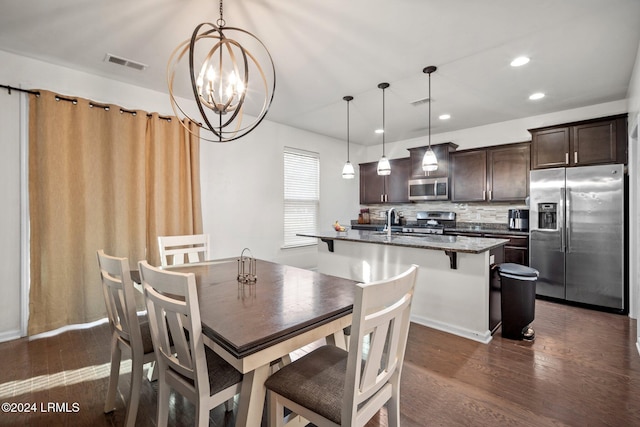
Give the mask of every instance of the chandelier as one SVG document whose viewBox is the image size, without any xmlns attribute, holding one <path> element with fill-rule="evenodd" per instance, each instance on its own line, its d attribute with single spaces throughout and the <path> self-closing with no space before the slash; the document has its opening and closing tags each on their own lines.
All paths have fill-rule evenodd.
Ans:
<svg viewBox="0 0 640 427">
<path fill-rule="evenodd" d="M 191 37 L 178 45 L 171 55 L 167 67 L 167 79 L 171 103 L 174 113 L 189 132 L 194 133 L 185 122 L 184 118 L 198 124 L 211 134 L 200 134 L 201 139 L 214 142 L 226 142 L 235 140 L 249 133 L 259 125 L 266 115 L 272 102 L 276 83 L 275 68 L 270 54 L 265 45 L 252 33 L 236 27 L 227 27 L 223 15 L 223 1 L 219 1 L 220 18 L 214 23 L 201 23 L 194 30 Z M 184 81 L 189 81 L 198 112 L 190 115 L 184 106 L 180 106 L 176 98 L 174 85 Z M 189 77 L 184 76 L 186 69 L 184 62 L 188 62 Z"/>
</svg>

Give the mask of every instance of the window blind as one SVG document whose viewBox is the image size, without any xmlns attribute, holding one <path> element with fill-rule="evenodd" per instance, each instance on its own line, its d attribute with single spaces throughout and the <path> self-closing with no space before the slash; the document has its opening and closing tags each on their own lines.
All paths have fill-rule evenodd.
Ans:
<svg viewBox="0 0 640 427">
<path fill-rule="evenodd" d="M 303 151 L 285 147 L 284 156 L 284 247 L 293 247 L 317 244 L 316 238 L 296 236 L 297 233 L 315 233 L 317 229 L 319 201 L 319 155 L 316 153 Z"/>
</svg>

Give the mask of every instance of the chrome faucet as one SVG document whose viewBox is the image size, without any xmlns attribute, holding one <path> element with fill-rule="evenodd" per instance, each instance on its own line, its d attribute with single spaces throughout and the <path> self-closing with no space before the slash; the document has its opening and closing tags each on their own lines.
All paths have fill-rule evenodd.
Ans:
<svg viewBox="0 0 640 427">
<path fill-rule="evenodd" d="M 387 220 L 386 227 L 387 235 L 390 239 L 391 235 L 392 226 L 391 224 L 392 212 L 396 212 L 395 208 L 393 207 L 392 207 L 388 210 L 387 215 Z"/>
</svg>

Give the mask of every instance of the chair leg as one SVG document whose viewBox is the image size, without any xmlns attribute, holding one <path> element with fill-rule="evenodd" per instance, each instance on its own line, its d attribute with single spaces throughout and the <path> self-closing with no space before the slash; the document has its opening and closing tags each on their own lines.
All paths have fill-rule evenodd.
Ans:
<svg viewBox="0 0 640 427">
<path fill-rule="evenodd" d="M 119 377 L 121 358 L 121 350 L 116 336 L 112 336 L 111 351 L 111 364 L 109 382 L 107 395 L 105 403 L 104 412 L 107 413 L 113 411 L 115 408 L 115 400 Z"/>
<path fill-rule="evenodd" d="M 284 405 L 279 401 L 278 396 L 274 393 L 268 390 L 267 395 L 268 425 L 271 427 L 284 427 L 287 423 L 285 419 L 284 412 Z"/>
<path fill-rule="evenodd" d="M 400 427 L 400 414 L 399 401 L 400 397 L 399 382 L 397 378 L 391 380 L 392 388 L 392 395 L 387 404 L 388 426 L 391 427 Z"/>
<path fill-rule="evenodd" d="M 210 411 L 207 405 L 202 404 L 202 402 L 198 402 L 196 406 L 196 420 L 195 425 L 199 427 L 209 427 L 209 419 Z"/>
<path fill-rule="evenodd" d="M 230 412 L 233 411 L 234 398 L 233 397 L 225 401 L 225 408 L 226 412 Z"/>
<path fill-rule="evenodd" d="M 132 362 L 131 381 L 129 402 L 126 413 L 125 424 L 126 427 L 134 427 L 140 398 L 140 392 L 142 381 L 144 375 L 142 362 L 143 354 L 132 354 Z"/>
<path fill-rule="evenodd" d="M 158 373 L 158 398 L 157 403 L 158 407 L 157 414 L 157 427 L 166 427 L 168 423 L 170 390 L 165 378 L 164 377 L 164 372 L 159 372 Z M 162 369 L 160 366 L 156 366 L 157 370 L 159 371 Z"/>
</svg>

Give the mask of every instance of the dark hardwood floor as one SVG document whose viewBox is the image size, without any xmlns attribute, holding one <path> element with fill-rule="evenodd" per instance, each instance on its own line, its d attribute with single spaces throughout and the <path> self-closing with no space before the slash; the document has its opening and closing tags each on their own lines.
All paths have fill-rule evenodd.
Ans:
<svg viewBox="0 0 640 427">
<path fill-rule="evenodd" d="M 401 406 L 402 426 L 640 426 L 640 357 L 636 349 L 636 322 L 625 316 L 588 310 L 538 300 L 536 304 L 536 339 L 533 343 L 503 339 L 498 329 L 491 344 L 485 345 L 414 324 L 411 326 L 402 379 Z M 0 401 L 29 405 L 32 413 L 0 413 L 0 426 L 122 426 L 130 374 L 122 373 L 116 411 L 110 414 L 102 413 L 109 372 L 109 330 L 106 324 L 94 328 L 64 333 L 54 337 L 31 341 L 22 339 L 0 344 Z M 144 380 L 137 425 L 155 426 L 156 385 Z M 174 395 L 170 425 L 191 425 L 193 421 L 193 406 L 178 395 Z M 221 407 L 211 412 L 211 426 L 232 426 L 234 421 L 233 413 L 226 414 Z M 380 413 L 367 426 L 386 426 L 386 414 Z"/>
</svg>

